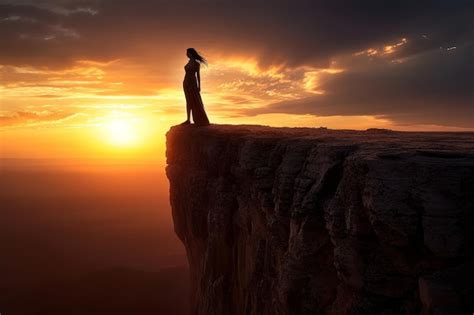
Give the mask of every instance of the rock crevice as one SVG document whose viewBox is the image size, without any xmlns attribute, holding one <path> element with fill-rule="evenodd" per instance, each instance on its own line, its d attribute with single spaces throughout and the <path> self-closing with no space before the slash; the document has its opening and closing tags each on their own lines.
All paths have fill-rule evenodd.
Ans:
<svg viewBox="0 0 474 315">
<path fill-rule="evenodd" d="M 474 205 L 474 133 L 412 133 L 368 131 L 339 131 L 305 128 L 275 128 L 256 126 L 213 125 L 208 127 L 174 126 L 167 134 L 167 175 L 170 181 L 170 196 L 176 233 L 185 245 L 190 266 L 193 296 L 192 302 L 194 314 L 392 314 L 447 313 L 472 311 L 470 276 L 473 268 L 472 235 L 471 229 Z"/>
</svg>

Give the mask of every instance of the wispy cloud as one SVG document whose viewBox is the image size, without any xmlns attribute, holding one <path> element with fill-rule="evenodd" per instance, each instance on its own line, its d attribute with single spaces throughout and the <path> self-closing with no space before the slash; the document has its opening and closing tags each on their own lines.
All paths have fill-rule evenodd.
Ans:
<svg viewBox="0 0 474 315">
<path fill-rule="evenodd" d="M 82 114 L 76 113 L 50 112 L 50 111 L 35 112 L 31 111 L 17 111 L 17 112 L 0 115 L 0 127 L 17 126 L 41 126 L 54 124 L 58 124 L 70 119 L 80 116 Z"/>
</svg>

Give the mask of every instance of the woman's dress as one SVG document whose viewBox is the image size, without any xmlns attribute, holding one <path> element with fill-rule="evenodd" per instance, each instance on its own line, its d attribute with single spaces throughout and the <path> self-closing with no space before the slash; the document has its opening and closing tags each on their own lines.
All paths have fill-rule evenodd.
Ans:
<svg viewBox="0 0 474 315">
<path fill-rule="evenodd" d="M 187 109 L 191 111 L 194 123 L 197 125 L 209 125 L 209 121 L 205 111 L 201 96 L 198 87 L 197 83 L 196 72 L 199 71 L 200 64 L 196 61 L 190 61 L 184 67 L 186 72 L 185 77 L 183 83 L 183 87 L 185 95 Z"/>
</svg>

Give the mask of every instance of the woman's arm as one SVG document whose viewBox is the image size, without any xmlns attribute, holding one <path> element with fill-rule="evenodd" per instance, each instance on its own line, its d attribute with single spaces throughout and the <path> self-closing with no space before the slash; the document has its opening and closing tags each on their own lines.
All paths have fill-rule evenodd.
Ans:
<svg viewBox="0 0 474 315">
<path fill-rule="evenodd" d="M 201 89 L 200 73 L 200 67 L 198 64 L 197 76 L 198 88 L 199 93 Z"/>
</svg>

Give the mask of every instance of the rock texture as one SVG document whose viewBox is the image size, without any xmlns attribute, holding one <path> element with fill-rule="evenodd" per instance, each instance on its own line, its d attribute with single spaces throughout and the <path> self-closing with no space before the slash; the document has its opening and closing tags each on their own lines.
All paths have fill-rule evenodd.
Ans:
<svg viewBox="0 0 474 315">
<path fill-rule="evenodd" d="M 386 130 L 344 131 L 304 128 L 276 128 L 253 126 L 212 125 L 208 127 L 174 126 L 167 135 L 167 175 L 170 181 L 170 196 L 176 233 L 185 245 L 190 266 L 193 295 L 192 300 L 194 314 L 469 314 L 474 310 L 472 300 L 474 180 L 474 133 L 403 133 Z"/>
</svg>

